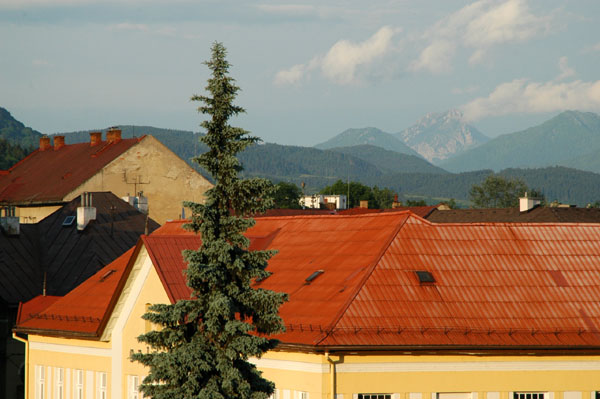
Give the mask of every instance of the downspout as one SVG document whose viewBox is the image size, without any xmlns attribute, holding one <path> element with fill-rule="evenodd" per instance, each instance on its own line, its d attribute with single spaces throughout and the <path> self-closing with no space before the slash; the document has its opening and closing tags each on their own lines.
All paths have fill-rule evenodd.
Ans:
<svg viewBox="0 0 600 399">
<path fill-rule="evenodd" d="M 330 357 L 329 352 L 325 352 L 326 358 L 330 365 L 329 370 L 330 383 L 330 387 L 331 399 L 337 399 L 337 388 L 336 384 L 337 380 L 336 371 L 336 364 L 343 362 L 343 356 L 339 355 L 338 359 L 334 360 Z"/>
<path fill-rule="evenodd" d="M 14 331 L 12 334 L 12 338 L 20 342 L 24 343 L 25 347 L 25 362 L 24 389 L 24 397 L 25 399 L 29 399 L 28 391 L 29 389 L 29 349 L 28 340 L 23 338 L 18 337 L 16 333 Z"/>
</svg>

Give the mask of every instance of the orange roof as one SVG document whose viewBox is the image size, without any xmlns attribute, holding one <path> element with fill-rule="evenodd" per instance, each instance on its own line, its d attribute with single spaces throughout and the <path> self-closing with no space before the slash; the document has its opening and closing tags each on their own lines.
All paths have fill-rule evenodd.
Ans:
<svg viewBox="0 0 600 399">
<path fill-rule="evenodd" d="M 65 145 L 56 151 L 52 148 L 44 150 L 37 150 L 16 164 L 5 174 L 0 174 L 0 203 L 37 203 L 60 202 L 68 194 L 97 173 L 106 165 L 143 139 L 141 138 L 124 139 L 111 143 L 104 141 L 94 146 L 89 143 L 84 143 Z"/>
<path fill-rule="evenodd" d="M 273 274 L 256 286 L 289 293 L 289 301 L 279 309 L 288 330 L 277 337 L 284 343 L 322 347 L 443 348 L 600 348 L 600 269 L 597 261 L 600 257 L 600 224 L 506 224 L 482 223 L 437 225 L 420 218 L 407 211 L 349 216 L 262 217 L 247 233 L 254 249 L 273 248 L 279 251 L 270 261 L 268 268 Z M 168 223 L 143 241 L 172 301 L 190 297 L 182 271 L 185 266 L 181 254 L 182 248 L 196 249 L 200 244 L 199 238 L 180 229 L 184 221 Z M 428 271 L 436 282 L 420 282 L 415 271 Z"/>
<path fill-rule="evenodd" d="M 21 332 L 54 335 L 74 335 L 92 338 L 98 337 L 112 310 L 114 303 L 124 284 L 129 272 L 128 264 L 134 256 L 135 246 L 103 268 L 64 297 L 55 297 L 46 308 L 35 306 L 36 302 L 44 300 L 37 297 L 22 305 L 19 316 L 20 320 L 17 324 L 17 329 Z"/>
</svg>

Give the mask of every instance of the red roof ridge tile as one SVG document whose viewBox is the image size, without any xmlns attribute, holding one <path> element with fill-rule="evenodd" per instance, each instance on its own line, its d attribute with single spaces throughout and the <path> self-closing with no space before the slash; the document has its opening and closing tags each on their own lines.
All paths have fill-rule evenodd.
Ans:
<svg viewBox="0 0 600 399">
<path fill-rule="evenodd" d="M 410 217 L 414 217 L 421 218 L 409 211 L 405 211 L 408 213 L 407 217 L 400 221 L 398 225 L 387 241 L 382 247 L 379 253 L 375 258 L 360 282 L 356 285 L 356 289 L 348 298 L 340 310 L 334 317 L 330 327 L 326 329 L 325 334 L 320 337 L 314 344 L 317 345 L 326 339 L 335 329 L 335 327 L 339 322 L 348 309 L 371 276 L 373 272 L 381 260 L 381 259 L 395 239 L 402 228 Z M 381 214 L 366 214 L 364 215 L 351 215 L 354 216 L 366 216 L 373 217 L 383 215 Z M 406 212 L 401 212 L 392 213 L 394 217 Z"/>
</svg>

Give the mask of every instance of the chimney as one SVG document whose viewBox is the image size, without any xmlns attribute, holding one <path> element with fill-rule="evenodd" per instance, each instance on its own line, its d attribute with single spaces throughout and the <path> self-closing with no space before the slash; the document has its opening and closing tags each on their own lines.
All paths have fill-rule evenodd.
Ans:
<svg viewBox="0 0 600 399">
<path fill-rule="evenodd" d="M 525 191 L 524 197 L 519 197 L 520 212 L 526 212 L 532 209 L 541 204 L 541 200 L 538 198 L 532 197 L 528 197 L 527 191 L 526 193 Z"/>
<path fill-rule="evenodd" d="M 394 197 L 392 204 L 392 208 L 397 208 L 402 207 L 402 203 L 398 201 L 398 194 L 395 194 Z"/>
<path fill-rule="evenodd" d="M 65 136 L 63 135 L 56 135 L 58 136 L 54 136 L 54 150 L 57 150 L 65 146 Z"/>
<path fill-rule="evenodd" d="M 19 218 L 16 214 L 14 206 L 8 206 L 2 208 L 0 218 L 0 225 L 5 234 L 9 236 L 18 236 L 20 233 L 20 223 Z"/>
<path fill-rule="evenodd" d="M 51 148 L 50 139 L 48 136 L 43 136 L 40 138 L 39 145 L 39 149 L 40 151 L 44 151 L 50 148 Z"/>
<path fill-rule="evenodd" d="M 81 193 L 81 206 L 77 208 L 77 231 L 83 231 L 89 223 L 91 221 L 96 219 L 96 208 L 92 206 L 92 194 L 87 192 Z"/>
<path fill-rule="evenodd" d="M 95 146 L 101 143 L 102 139 L 102 132 L 90 132 L 90 144 L 91 146 Z"/>
<path fill-rule="evenodd" d="M 368 200 L 361 200 L 360 203 L 360 208 L 368 208 Z"/>
<path fill-rule="evenodd" d="M 121 130 L 117 128 L 110 128 L 107 132 L 107 142 L 110 143 L 117 143 L 122 140 L 121 139 Z"/>
</svg>

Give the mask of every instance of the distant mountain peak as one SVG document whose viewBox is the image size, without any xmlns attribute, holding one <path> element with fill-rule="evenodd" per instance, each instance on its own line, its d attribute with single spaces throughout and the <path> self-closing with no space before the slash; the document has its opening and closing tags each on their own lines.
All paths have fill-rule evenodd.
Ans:
<svg viewBox="0 0 600 399">
<path fill-rule="evenodd" d="M 374 127 L 366 127 L 364 128 L 352 128 L 348 129 L 328 140 L 315 146 L 320 149 L 329 149 L 339 147 L 348 147 L 367 144 L 404 154 L 414 155 L 418 156 L 418 154 L 403 142 L 391 134 Z"/>
<path fill-rule="evenodd" d="M 440 161 L 486 142 L 490 139 L 464 121 L 462 111 L 456 109 L 452 109 L 442 113 L 429 113 L 418 120 L 416 124 L 395 135 L 406 144 L 430 162 Z"/>
</svg>

